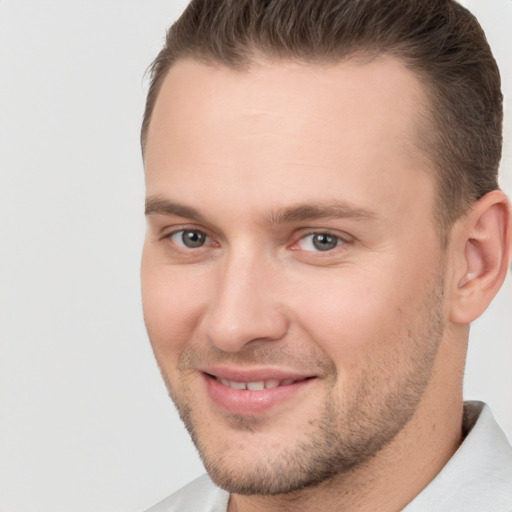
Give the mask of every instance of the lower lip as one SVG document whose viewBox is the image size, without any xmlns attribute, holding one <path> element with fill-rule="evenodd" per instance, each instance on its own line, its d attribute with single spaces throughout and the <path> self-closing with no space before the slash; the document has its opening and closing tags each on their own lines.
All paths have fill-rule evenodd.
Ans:
<svg viewBox="0 0 512 512">
<path fill-rule="evenodd" d="M 300 381 L 287 385 L 261 390 L 238 390 L 225 386 L 211 376 L 204 374 L 204 378 L 209 396 L 218 407 L 227 413 L 241 415 L 249 415 L 251 416 L 263 414 L 279 404 L 281 404 L 291 399 L 311 383 L 313 379 L 308 379 Z"/>
</svg>

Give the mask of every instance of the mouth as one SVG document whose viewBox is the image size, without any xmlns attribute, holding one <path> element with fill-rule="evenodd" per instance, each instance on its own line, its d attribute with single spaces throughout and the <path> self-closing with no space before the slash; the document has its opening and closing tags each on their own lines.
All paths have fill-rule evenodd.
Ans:
<svg viewBox="0 0 512 512">
<path fill-rule="evenodd" d="M 209 375 L 224 386 L 237 390 L 242 390 L 261 391 L 267 389 L 271 389 L 283 386 L 288 386 L 309 379 L 313 377 L 304 377 L 295 379 L 291 378 L 281 379 L 269 379 L 256 381 L 244 382 L 234 381 L 217 377 L 215 376 Z"/>
<path fill-rule="evenodd" d="M 296 397 L 312 384 L 316 380 L 316 376 L 302 375 L 270 370 L 256 371 L 234 371 L 225 369 L 201 370 L 206 387 L 207 394 L 215 406 L 225 413 L 240 415 L 257 416 L 269 412 L 278 405 L 292 404 Z"/>
</svg>

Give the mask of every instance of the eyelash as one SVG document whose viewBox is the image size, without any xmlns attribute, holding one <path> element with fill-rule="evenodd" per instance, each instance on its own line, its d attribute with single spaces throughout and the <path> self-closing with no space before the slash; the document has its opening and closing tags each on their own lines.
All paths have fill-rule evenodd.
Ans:
<svg viewBox="0 0 512 512">
<path fill-rule="evenodd" d="M 218 246 L 206 232 L 200 229 L 192 228 L 183 228 L 177 229 L 161 237 L 172 242 L 174 245 L 178 246 L 180 250 L 189 251 L 194 251 L 209 245 Z M 314 245 L 313 237 L 318 236 L 324 236 L 335 240 L 336 245 L 331 248 L 329 248 L 324 251 L 317 248 L 317 250 L 311 249 L 306 249 L 302 248 L 303 251 L 308 253 L 327 254 L 331 253 L 336 249 L 349 243 L 348 236 L 344 237 L 338 234 L 333 233 L 327 230 L 320 230 L 316 231 L 310 231 L 303 234 L 287 247 L 292 250 L 301 250 L 300 244 L 305 242 L 309 237 L 311 240 L 311 245 Z M 183 237 L 185 233 L 199 235 L 199 237 L 204 237 L 204 243 L 195 247 L 187 247 L 183 241 Z M 175 239 L 175 237 L 181 235 L 181 243 Z"/>
<path fill-rule="evenodd" d="M 339 247 L 347 243 L 347 240 L 342 237 L 338 234 L 333 233 L 328 231 L 315 231 L 302 235 L 297 241 L 292 244 L 291 248 L 294 249 L 295 246 L 299 246 L 302 242 L 303 245 L 309 237 L 310 241 L 309 245 L 315 247 L 315 237 L 326 237 L 333 240 L 336 243 L 333 247 L 322 250 L 316 247 L 317 250 L 313 249 L 306 249 L 302 246 L 302 250 L 306 252 L 323 253 L 330 253 Z"/>
</svg>

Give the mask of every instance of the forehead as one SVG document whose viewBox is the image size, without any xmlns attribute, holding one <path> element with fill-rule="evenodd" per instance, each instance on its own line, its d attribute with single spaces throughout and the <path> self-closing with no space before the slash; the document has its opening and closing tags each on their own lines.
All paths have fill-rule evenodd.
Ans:
<svg viewBox="0 0 512 512">
<path fill-rule="evenodd" d="M 243 115 L 251 122 L 255 121 L 259 114 L 273 112 L 277 115 L 286 115 L 292 118 L 299 115 L 312 121 L 316 114 L 325 117 L 320 120 L 336 121 L 356 115 L 362 123 L 373 122 L 365 126 L 370 137 L 373 126 L 377 131 L 383 122 L 390 126 L 398 126 L 408 131 L 413 127 L 415 134 L 422 111 L 426 112 L 427 101 L 422 87 L 416 75 L 395 58 L 383 56 L 364 60 L 360 57 L 332 64 L 299 63 L 291 61 L 258 61 L 246 70 L 237 71 L 217 63 L 205 64 L 192 59 L 180 60 L 172 66 L 164 80 L 156 102 L 148 132 L 151 140 L 170 124 L 183 126 L 184 121 L 193 122 L 194 118 L 182 119 L 180 115 L 203 113 L 199 128 L 208 128 L 206 115 L 209 114 L 211 123 L 222 121 L 226 126 L 229 121 L 241 123 Z M 214 119 L 215 112 L 222 113 L 222 119 Z M 391 110 L 395 115 L 389 116 Z"/>
<path fill-rule="evenodd" d="M 187 200 L 195 201 L 190 191 L 208 189 L 211 195 L 240 199 L 240 206 L 249 207 L 253 195 L 257 192 L 261 209 L 267 202 L 303 202 L 305 195 L 312 195 L 311 200 L 319 203 L 321 194 L 338 196 L 343 191 L 344 199 L 389 202 L 395 199 L 384 195 L 393 188 L 412 192 L 419 182 L 430 181 L 430 174 L 425 172 L 426 160 L 417 146 L 426 99 L 421 85 L 415 75 L 395 59 L 379 58 L 369 62 L 347 61 L 329 65 L 308 64 L 284 61 L 272 62 L 260 61 L 242 72 L 219 65 L 208 65 L 192 60 L 179 61 L 168 73 L 158 97 L 148 131 L 145 159 L 148 195 L 178 193 Z"/>
</svg>

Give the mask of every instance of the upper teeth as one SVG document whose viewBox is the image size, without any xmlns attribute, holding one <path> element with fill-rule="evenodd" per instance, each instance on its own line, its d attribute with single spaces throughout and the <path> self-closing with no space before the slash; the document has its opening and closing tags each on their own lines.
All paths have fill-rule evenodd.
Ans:
<svg viewBox="0 0 512 512">
<path fill-rule="evenodd" d="M 246 382 L 241 382 L 231 381 L 224 379 L 217 379 L 225 386 L 230 387 L 237 390 L 260 390 L 274 388 L 279 386 L 292 384 L 296 380 L 292 379 L 285 379 L 281 381 L 276 379 L 270 379 L 262 381 Z"/>
</svg>

